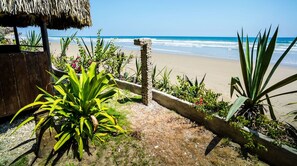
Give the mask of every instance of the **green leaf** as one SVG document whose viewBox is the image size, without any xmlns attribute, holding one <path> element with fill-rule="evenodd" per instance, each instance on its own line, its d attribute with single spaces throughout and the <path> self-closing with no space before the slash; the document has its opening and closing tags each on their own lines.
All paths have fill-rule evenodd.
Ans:
<svg viewBox="0 0 297 166">
<path fill-rule="evenodd" d="M 46 104 L 46 102 L 36 102 L 29 104 L 20 109 L 14 116 L 10 122 L 11 124 L 13 121 L 20 113 L 29 108 L 31 108 L 35 106 Z"/>
<path fill-rule="evenodd" d="M 89 68 L 88 72 L 88 76 L 90 81 L 95 77 L 96 72 L 96 68 L 97 64 L 94 62 L 92 62 Z"/>
<path fill-rule="evenodd" d="M 278 67 L 282 61 L 286 56 L 287 54 L 290 50 L 295 44 L 297 41 L 297 36 L 286 50 L 277 61 L 271 70 L 271 71 L 267 77 L 267 78 L 263 86 L 262 91 L 265 89 L 271 78 Z"/>
<path fill-rule="evenodd" d="M 41 88 L 37 86 L 36 86 L 39 90 L 43 92 L 46 96 L 53 98 L 53 96 L 52 95 Z"/>
<path fill-rule="evenodd" d="M 238 77 L 231 77 L 231 81 L 230 90 L 231 98 L 233 95 L 234 90 L 235 90 L 242 95 L 246 95 L 244 91 L 240 81 Z M 238 87 L 239 85 L 240 89 Z"/>
<path fill-rule="evenodd" d="M 45 94 L 40 94 L 35 98 L 34 102 L 36 102 L 40 100 L 44 95 Z"/>
<path fill-rule="evenodd" d="M 273 91 L 289 84 L 297 80 L 297 74 L 295 74 L 293 75 L 288 77 L 276 83 L 275 84 L 268 88 L 260 94 L 259 95 L 256 99 L 257 100 L 258 100 L 265 95 Z"/>
<path fill-rule="evenodd" d="M 66 79 L 70 78 L 69 77 L 68 75 L 63 75 L 60 79 L 55 82 L 56 85 L 59 84 Z"/>
<path fill-rule="evenodd" d="M 247 68 L 248 68 L 246 62 L 245 54 L 243 50 L 243 46 L 239 35 L 237 32 L 238 41 L 239 49 L 240 61 L 242 74 L 244 82 L 245 88 L 248 95 L 249 93 L 249 89 L 248 85 L 249 85 L 248 79 L 248 75 Z"/>
<path fill-rule="evenodd" d="M 15 133 L 16 131 L 29 122 L 35 119 L 34 118 L 32 115 L 31 117 L 27 118 L 27 119 L 17 126 L 17 127 L 11 134 L 11 135 Z"/>
<path fill-rule="evenodd" d="M 249 99 L 249 98 L 243 96 L 239 96 L 233 104 L 230 109 L 226 118 L 226 121 L 229 121 L 238 110 L 245 102 L 245 101 Z"/>
<path fill-rule="evenodd" d="M 273 106 L 272 105 L 269 97 L 267 93 L 266 96 L 265 94 L 266 98 L 269 110 L 270 114 L 272 120 L 276 120 L 276 117 L 274 113 Z"/>
<path fill-rule="evenodd" d="M 92 123 L 88 120 L 86 118 L 84 122 L 88 129 L 90 135 L 93 131 Z"/>
<path fill-rule="evenodd" d="M 63 88 L 59 85 L 55 85 L 54 87 L 56 91 L 57 90 L 63 97 L 64 95 L 65 97 L 66 93 Z"/>
<path fill-rule="evenodd" d="M 72 87 L 74 91 L 74 94 L 79 94 L 79 81 L 77 76 L 73 68 L 68 64 L 66 65 L 68 69 L 68 71 L 69 79 Z"/>
<path fill-rule="evenodd" d="M 54 146 L 54 151 L 56 151 L 60 149 L 71 137 L 71 135 L 69 131 L 68 132 L 64 132 L 60 139 L 58 141 Z"/>
<path fill-rule="evenodd" d="M 109 120 L 114 126 L 116 123 L 113 117 L 108 114 L 104 112 L 100 112 L 99 115 L 99 116 L 103 116 L 109 119 Z"/>
<path fill-rule="evenodd" d="M 81 136 L 79 139 L 78 145 L 79 153 L 80 160 L 83 156 L 83 141 Z"/>
<path fill-rule="evenodd" d="M 83 127 L 85 119 L 86 118 L 82 117 L 80 119 L 80 131 L 83 132 Z"/>
<path fill-rule="evenodd" d="M 45 117 L 44 117 L 40 118 L 40 119 L 37 124 L 36 124 L 34 128 L 34 131 L 35 133 L 37 129 L 42 125 L 45 120 Z"/>
</svg>

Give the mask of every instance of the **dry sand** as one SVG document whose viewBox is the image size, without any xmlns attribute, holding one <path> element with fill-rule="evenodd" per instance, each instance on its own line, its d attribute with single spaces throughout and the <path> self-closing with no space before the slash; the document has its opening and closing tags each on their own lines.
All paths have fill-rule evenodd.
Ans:
<svg viewBox="0 0 297 166">
<path fill-rule="evenodd" d="M 211 89 L 218 93 L 221 93 L 224 100 L 229 101 L 233 101 L 236 97 L 230 98 L 230 86 L 229 84 L 232 76 L 241 76 L 241 70 L 239 61 L 210 58 L 201 56 L 178 55 L 161 53 L 152 51 L 152 55 L 153 59 L 153 64 L 157 65 L 157 69 L 161 69 L 166 66 L 169 69 L 173 69 L 171 76 L 172 82 L 175 83 L 176 81 L 176 75 L 187 75 L 188 77 L 193 79 L 197 76 L 199 81 L 206 72 L 206 77 L 205 81 L 206 87 Z M 292 122 L 292 117 L 284 116 L 289 112 L 297 109 L 297 105 L 285 106 L 288 103 L 297 101 L 297 94 L 280 97 L 275 98 L 271 101 L 275 108 L 275 112 L 277 116 L 281 121 L 285 120 L 285 121 L 290 122 L 295 126 L 297 126 L 297 122 Z M 275 83 L 286 77 L 297 73 L 297 67 L 280 66 L 271 81 L 271 83 Z M 60 50 L 59 43 L 51 43 L 51 52 L 54 54 L 58 54 Z M 296 89 L 297 85 L 297 82 L 296 82 L 286 87 L 283 87 L 279 92 L 290 91 Z M 76 45 L 71 45 L 68 51 L 68 55 L 74 55 L 74 56 L 78 54 L 78 50 Z M 127 51 L 124 52 L 134 54 L 136 57 L 140 55 L 140 51 Z M 134 61 L 133 60 L 129 66 L 131 68 L 135 68 Z"/>
</svg>

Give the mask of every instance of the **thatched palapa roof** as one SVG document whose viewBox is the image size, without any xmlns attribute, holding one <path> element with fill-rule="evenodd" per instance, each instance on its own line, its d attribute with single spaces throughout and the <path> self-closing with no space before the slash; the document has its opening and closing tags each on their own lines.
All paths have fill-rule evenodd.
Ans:
<svg viewBox="0 0 297 166">
<path fill-rule="evenodd" d="M 85 26 L 91 26 L 90 7 L 89 0 L 0 0 L 0 26 L 15 26 L 22 27 L 40 25 L 42 19 L 46 24 L 49 29 L 64 29 L 72 27 L 75 28 L 81 28 Z"/>
</svg>

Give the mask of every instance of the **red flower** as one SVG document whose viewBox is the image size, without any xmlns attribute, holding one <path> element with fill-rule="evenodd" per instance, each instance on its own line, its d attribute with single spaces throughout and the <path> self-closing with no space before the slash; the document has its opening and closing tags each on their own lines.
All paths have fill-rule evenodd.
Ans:
<svg viewBox="0 0 297 166">
<path fill-rule="evenodd" d="M 200 98 L 199 103 L 199 105 L 203 105 L 203 98 Z"/>
<path fill-rule="evenodd" d="M 195 104 L 196 105 L 200 106 L 203 105 L 203 98 L 200 98 L 199 101 L 196 101 Z"/>
<path fill-rule="evenodd" d="M 77 70 L 80 74 L 81 71 L 81 69 L 80 65 L 77 69 Z"/>
<path fill-rule="evenodd" d="M 76 68 L 76 63 L 72 63 L 71 67 L 74 68 Z"/>
</svg>

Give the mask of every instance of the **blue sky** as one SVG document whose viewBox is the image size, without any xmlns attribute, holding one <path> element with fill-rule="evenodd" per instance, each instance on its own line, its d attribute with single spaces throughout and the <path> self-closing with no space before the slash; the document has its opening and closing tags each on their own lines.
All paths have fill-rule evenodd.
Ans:
<svg viewBox="0 0 297 166">
<path fill-rule="evenodd" d="M 279 36 L 287 37 L 288 36 L 292 37 L 297 36 L 297 23 L 296 19 L 297 15 L 297 0 L 149 0 L 145 1 L 133 0 L 90 0 L 91 6 L 92 27 L 86 28 L 82 30 L 74 29 L 63 31 L 49 30 L 49 36 L 69 35 L 77 30 L 79 35 L 96 35 L 97 29 L 102 29 L 102 35 L 109 36 L 140 36 L 144 35 L 151 36 L 235 36 L 237 31 L 241 31 L 241 28 L 251 36 L 255 36 L 260 29 L 268 28 L 271 24 L 274 29 L 278 24 L 280 27 Z M 21 32 L 26 32 L 22 28 Z"/>
</svg>

